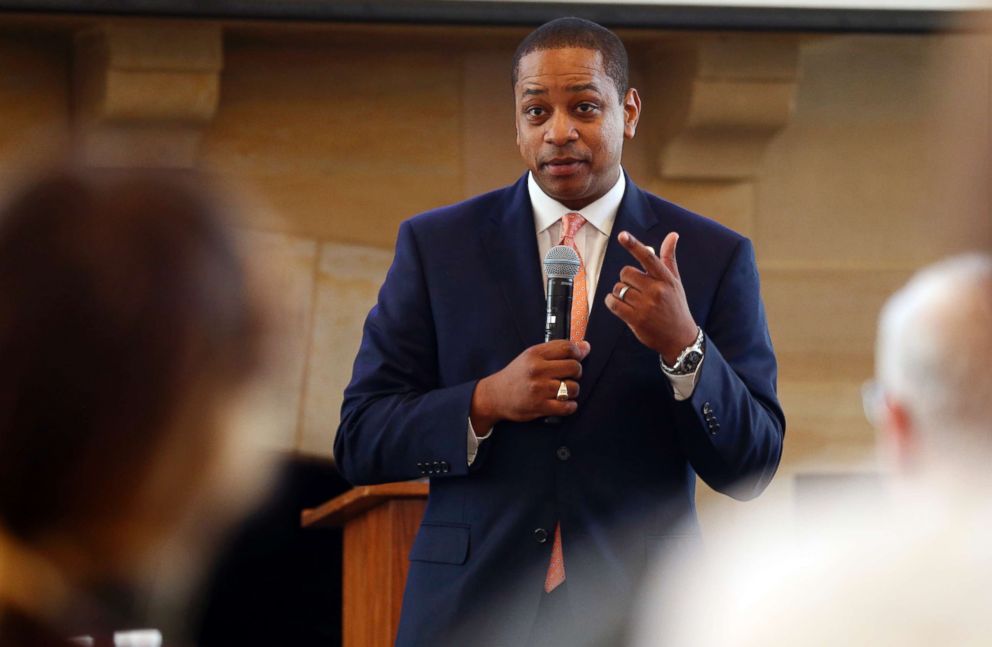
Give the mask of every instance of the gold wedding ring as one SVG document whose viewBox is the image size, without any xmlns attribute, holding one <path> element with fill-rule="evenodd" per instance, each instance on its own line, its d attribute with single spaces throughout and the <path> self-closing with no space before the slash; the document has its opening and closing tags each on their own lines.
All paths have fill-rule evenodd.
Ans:
<svg viewBox="0 0 992 647">
<path fill-rule="evenodd" d="M 557 392 L 556 399 L 559 401 L 567 401 L 569 398 L 568 390 L 565 382 L 560 380 L 560 384 Z"/>
<path fill-rule="evenodd" d="M 630 287 L 629 285 L 624 285 L 619 292 L 618 296 L 617 297 L 620 301 L 624 301 L 625 294 L 626 294 Z"/>
</svg>

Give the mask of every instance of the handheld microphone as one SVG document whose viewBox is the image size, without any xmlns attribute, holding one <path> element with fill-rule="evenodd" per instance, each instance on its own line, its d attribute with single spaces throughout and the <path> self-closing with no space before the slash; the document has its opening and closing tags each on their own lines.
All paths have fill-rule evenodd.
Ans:
<svg viewBox="0 0 992 647">
<path fill-rule="evenodd" d="M 546 255 L 544 262 L 547 278 L 546 316 L 545 325 L 545 342 L 553 340 L 570 338 L 570 325 L 573 294 L 573 281 L 580 268 L 580 260 L 575 250 L 568 246 L 560 245 L 551 248 Z M 561 418 L 556 416 L 545 417 L 545 423 L 556 424 L 561 423 Z"/>
<path fill-rule="evenodd" d="M 580 268 L 580 261 L 576 252 L 569 246 L 559 245 L 551 248 L 546 255 L 544 262 L 547 278 L 546 317 L 545 326 L 545 342 L 553 340 L 570 338 L 570 325 L 574 278 Z"/>
</svg>

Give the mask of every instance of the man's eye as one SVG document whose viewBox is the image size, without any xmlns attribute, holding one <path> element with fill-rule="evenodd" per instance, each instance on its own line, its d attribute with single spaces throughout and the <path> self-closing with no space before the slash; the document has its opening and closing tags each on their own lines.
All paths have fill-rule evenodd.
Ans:
<svg viewBox="0 0 992 647">
<path fill-rule="evenodd" d="M 594 112 L 598 109 L 595 104 L 587 103 L 582 103 L 577 106 L 577 112 L 587 114 Z"/>
<path fill-rule="evenodd" d="M 528 116 L 533 117 L 542 117 L 545 113 L 544 109 L 540 107 L 535 106 L 533 107 L 527 108 L 525 112 Z"/>
</svg>

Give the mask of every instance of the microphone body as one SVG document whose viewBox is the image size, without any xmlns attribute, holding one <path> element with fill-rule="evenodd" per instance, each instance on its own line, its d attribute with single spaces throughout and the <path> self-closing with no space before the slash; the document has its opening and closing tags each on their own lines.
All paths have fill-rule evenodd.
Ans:
<svg viewBox="0 0 992 647">
<path fill-rule="evenodd" d="M 570 324 L 573 293 L 573 278 L 553 277 L 549 276 L 547 280 L 547 288 L 545 334 L 545 342 L 553 340 L 570 339 Z"/>
<path fill-rule="evenodd" d="M 547 275 L 547 289 L 545 323 L 545 342 L 560 339 L 570 339 L 571 310 L 573 297 L 573 280 L 579 269 L 580 263 L 578 255 L 571 247 L 560 245 L 551 248 L 545 258 L 544 263 Z M 543 421 L 548 424 L 557 424 L 561 422 L 561 417 L 549 416 Z"/>
</svg>

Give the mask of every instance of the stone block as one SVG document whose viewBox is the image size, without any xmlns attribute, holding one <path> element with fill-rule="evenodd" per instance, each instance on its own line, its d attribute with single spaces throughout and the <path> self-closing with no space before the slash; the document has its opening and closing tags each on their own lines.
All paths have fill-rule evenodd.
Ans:
<svg viewBox="0 0 992 647">
<path fill-rule="evenodd" d="M 253 395 L 259 402 L 255 408 L 267 417 L 270 436 L 265 441 L 267 446 L 286 451 L 296 449 L 300 443 L 302 397 L 313 322 L 315 277 L 318 258 L 318 244 L 313 240 L 276 233 L 242 230 L 240 238 L 259 297 L 268 308 L 270 315 L 266 337 L 267 343 L 266 366 L 261 383 Z"/>
<path fill-rule="evenodd" d="M 74 75 L 74 115 L 83 154 L 93 164 L 110 166 L 131 164 L 183 167 L 194 165 L 202 128 L 214 116 L 219 98 L 219 74 L 224 62 L 220 26 L 200 23 L 181 24 L 158 21 L 141 21 L 130 23 L 111 22 L 83 30 L 76 35 Z"/>
<path fill-rule="evenodd" d="M 363 324 L 368 312 L 376 302 L 376 297 L 392 259 L 392 253 L 372 247 L 334 243 L 326 243 L 321 246 L 316 291 L 314 321 L 305 392 L 302 432 L 299 448 L 303 453 L 330 458 L 339 420 L 343 392 L 351 377 L 353 363 L 361 340 Z"/>
<path fill-rule="evenodd" d="M 285 216 L 283 227 L 296 234 L 391 248 L 399 222 L 420 211 L 458 201 L 462 195 L 460 63 L 440 50 L 374 49 L 363 52 L 361 66 L 354 63 L 355 52 L 326 42 L 277 48 L 250 40 L 231 43 L 222 80 L 222 98 L 218 113 L 207 132 L 202 149 L 202 165 L 227 177 L 250 183 Z"/>
</svg>

